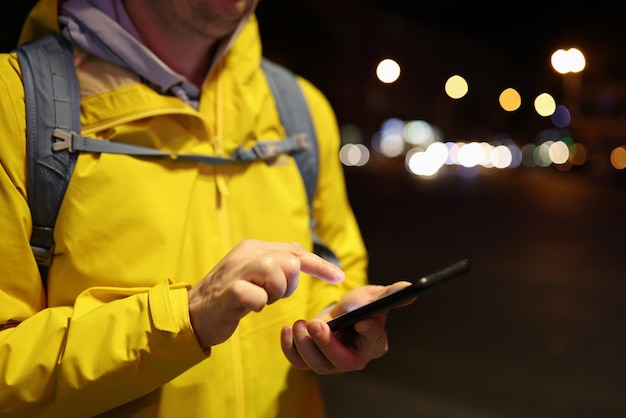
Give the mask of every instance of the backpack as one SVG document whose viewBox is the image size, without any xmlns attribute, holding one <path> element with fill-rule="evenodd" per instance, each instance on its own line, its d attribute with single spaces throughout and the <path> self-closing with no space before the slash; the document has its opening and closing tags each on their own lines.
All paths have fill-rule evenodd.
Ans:
<svg viewBox="0 0 626 418">
<path fill-rule="evenodd" d="M 22 73 L 25 94 L 27 137 L 28 198 L 33 224 L 31 246 L 45 285 L 48 268 L 52 261 L 54 250 L 53 234 L 55 221 L 75 164 L 78 152 L 119 153 L 141 157 L 168 158 L 194 161 L 209 164 L 222 164 L 252 161 L 259 159 L 269 160 L 283 153 L 291 154 L 296 161 L 306 188 L 311 214 L 318 173 L 318 147 L 314 129 L 305 99 L 293 73 L 264 57 L 261 64 L 273 94 L 287 138 L 277 141 L 258 141 L 253 148 L 246 150 L 239 148 L 229 157 L 187 154 L 174 154 L 144 147 L 81 136 L 79 88 L 70 45 L 62 36 L 56 34 L 42 37 L 21 45 L 16 50 Z M 315 220 L 311 218 L 311 231 L 315 253 L 338 265 L 338 259 L 329 247 L 314 233 Z"/>
</svg>

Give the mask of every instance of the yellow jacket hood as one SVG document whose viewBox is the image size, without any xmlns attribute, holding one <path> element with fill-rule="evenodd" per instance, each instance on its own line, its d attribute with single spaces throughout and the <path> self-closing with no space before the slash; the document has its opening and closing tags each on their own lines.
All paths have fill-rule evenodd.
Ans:
<svg viewBox="0 0 626 418">
<path fill-rule="evenodd" d="M 28 15 L 22 28 L 18 43 L 20 45 L 28 41 L 39 37 L 45 35 L 59 32 L 58 15 L 58 10 L 59 4 L 58 0 L 39 0 L 35 5 Z"/>
</svg>

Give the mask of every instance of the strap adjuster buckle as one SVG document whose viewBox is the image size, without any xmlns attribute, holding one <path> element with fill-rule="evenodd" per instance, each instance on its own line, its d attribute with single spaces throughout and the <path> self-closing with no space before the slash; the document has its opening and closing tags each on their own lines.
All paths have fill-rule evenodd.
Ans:
<svg viewBox="0 0 626 418">
<path fill-rule="evenodd" d="M 74 151 L 72 144 L 72 139 L 75 132 L 68 132 L 63 130 L 59 128 L 55 128 L 53 131 L 53 136 L 61 141 L 53 141 L 52 147 L 54 151 L 58 151 L 66 149 L 70 152 Z"/>
<path fill-rule="evenodd" d="M 256 142 L 252 148 L 259 158 L 263 160 L 269 160 L 276 157 L 283 152 L 280 146 L 274 141 L 265 141 L 261 142 Z"/>
</svg>

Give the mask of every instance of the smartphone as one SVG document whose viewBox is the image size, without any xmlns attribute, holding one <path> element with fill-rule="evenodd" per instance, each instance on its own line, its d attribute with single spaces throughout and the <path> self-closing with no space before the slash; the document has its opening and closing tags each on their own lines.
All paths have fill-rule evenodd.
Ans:
<svg viewBox="0 0 626 418">
<path fill-rule="evenodd" d="M 471 267 L 470 263 L 468 259 L 463 259 L 429 275 L 422 277 L 417 281 L 406 287 L 384 296 L 367 304 L 332 319 L 328 323 L 332 331 L 338 331 L 351 326 L 361 320 L 372 316 L 377 313 L 391 309 L 411 300 L 421 293 L 427 290 L 437 286 L 470 271 Z"/>
</svg>

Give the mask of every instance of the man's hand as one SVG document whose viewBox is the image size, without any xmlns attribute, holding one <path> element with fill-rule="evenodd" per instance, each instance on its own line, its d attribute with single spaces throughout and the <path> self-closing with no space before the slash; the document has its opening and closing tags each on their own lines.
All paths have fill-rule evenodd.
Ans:
<svg viewBox="0 0 626 418">
<path fill-rule="evenodd" d="M 251 311 L 261 311 L 265 305 L 271 304 L 282 298 L 290 296 L 296 289 L 301 271 L 332 283 L 340 283 L 346 276 L 337 266 L 306 250 L 297 243 L 285 243 L 245 240 L 232 249 L 215 267 L 211 272 L 189 291 L 189 307 L 190 319 L 200 345 L 206 349 L 223 342 L 230 337 L 238 325 L 241 318 Z"/>
<path fill-rule="evenodd" d="M 309 369 L 319 374 L 327 374 L 352 371 L 362 369 L 372 360 L 382 356 L 388 351 L 388 341 L 385 325 L 387 313 L 379 313 L 370 318 L 359 321 L 354 326 L 355 335 L 351 336 L 350 341 L 346 341 L 331 331 L 327 324 L 328 320 L 406 286 L 411 284 L 408 282 L 398 282 L 388 286 L 370 285 L 361 287 L 349 292 L 329 311 L 310 321 L 301 320 L 297 321 L 291 326 L 283 327 L 281 335 L 281 344 L 284 354 L 294 367 L 301 369 Z M 412 300 L 403 305 L 412 303 Z"/>
</svg>

